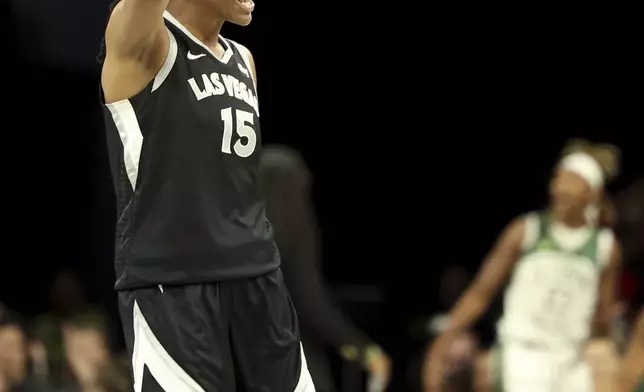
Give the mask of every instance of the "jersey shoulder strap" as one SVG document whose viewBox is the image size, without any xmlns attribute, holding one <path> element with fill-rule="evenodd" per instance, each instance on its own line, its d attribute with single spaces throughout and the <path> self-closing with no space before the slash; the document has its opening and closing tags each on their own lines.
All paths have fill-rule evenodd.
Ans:
<svg viewBox="0 0 644 392">
<path fill-rule="evenodd" d="M 526 234 L 531 235 L 530 242 L 524 241 L 524 254 L 531 253 L 537 251 L 554 251 L 558 250 L 557 245 L 550 234 L 549 215 L 547 211 L 539 211 L 528 214 L 526 222 Z"/>
<path fill-rule="evenodd" d="M 168 52 L 165 60 L 161 68 L 155 77 L 151 89 L 151 93 L 157 90 L 167 78 L 169 75 L 176 62 L 179 50 L 178 44 L 174 33 L 170 29 L 166 24 L 166 31 L 169 39 L 169 43 Z"/>
<path fill-rule="evenodd" d="M 524 255 L 536 251 L 565 251 L 560 248 L 554 240 L 550 232 L 550 217 L 548 211 L 540 211 L 527 214 L 525 218 L 525 229 L 523 247 L 523 251 Z M 610 261 L 615 238 L 612 230 L 608 229 L 599 228 L 594 230 L 584 245 L 571 253 L 581 256 L 592 261 L 598 269 L 603 270 Z"/>
</svg>

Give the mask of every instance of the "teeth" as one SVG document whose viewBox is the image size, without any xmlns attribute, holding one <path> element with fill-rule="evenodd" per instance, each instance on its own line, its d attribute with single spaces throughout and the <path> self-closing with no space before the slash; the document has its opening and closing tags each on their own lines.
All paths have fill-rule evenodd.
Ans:
<svg viewBox="0 0 644 392">
<path fill-rule="evenodd" d="M 253 0 L 236 0 L 238 3 L 246 8 L 250 9 L 250 8 L 254 7 L 254 3 Z"/>
</svg>

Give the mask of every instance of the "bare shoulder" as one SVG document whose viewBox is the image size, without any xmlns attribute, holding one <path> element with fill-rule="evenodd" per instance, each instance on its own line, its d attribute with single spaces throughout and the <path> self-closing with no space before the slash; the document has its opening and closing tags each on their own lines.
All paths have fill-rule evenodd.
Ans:
<svg viewBox="0 0 644 392">
<path fill-rule="evenodd" d="M 516 217 L 508 223 L 503 232 L 502 237 L 505 241 L 519 245 L 523 243 L 526 230 L 532 221 L 532 215 L 527 214 L 523 214 Z"/>
</svg>

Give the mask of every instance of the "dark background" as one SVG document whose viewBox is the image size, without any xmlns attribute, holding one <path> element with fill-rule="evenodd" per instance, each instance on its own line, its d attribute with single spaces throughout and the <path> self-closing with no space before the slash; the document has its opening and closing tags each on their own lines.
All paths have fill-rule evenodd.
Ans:
<svg viewBox="0 0 644 392">
<path fill-rule="evenodd" d="M 247 29 L 228 27 L 223 32 L 250 48 L 257 61 L 264 141 L 290 144 L 302 152 L 315 177 L 314 195 L 324 239 L 324 272 L 332 285 L 377 285 L 385 291 L 384 301 L 365 328 L 393 354 L 396 365 L 402 368 L 413 345 L 407 337 L 409 321 L 437 311 L 437 286 L 440 274 L 449 265 L 462 265 L 473 273 L 498 232 L 515 215 L 544 205 L 550 170 L 564 142 L 572 136 L 619 144 L 624 154 L 623 175 L 613 188 L 618 190 L 643 171 L 641 103 L 643 61 L 633 37 L 635 25 L 606 16 L 594 18 L 506 19 L 472 15 L 420 15 L 421 4 L 399 4 L 392 11 L 361 3 L 275 3 L 259 0 L 253 24 Z M 115 313 L 112 261 L 114 202 L 98 96 L 99 69 L 95 60 L 105 22 L 108 1 L 12 0 L 4 52 L 5 150 L 5 245 L 4 269 L 0 276 L 0 300 L 30 316 L 47 310 L 47 293 L 54 273 L 65 267 L 82 271 L 90 296 Z"/>
</svg>

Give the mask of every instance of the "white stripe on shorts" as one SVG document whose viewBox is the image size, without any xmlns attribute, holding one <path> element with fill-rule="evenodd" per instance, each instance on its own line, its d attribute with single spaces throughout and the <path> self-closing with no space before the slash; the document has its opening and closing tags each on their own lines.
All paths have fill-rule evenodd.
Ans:
<svg viewBox="0 0 644 392">
<path fill-rule="evenodd" d="M 132 359 L 132 365 L 134 376 L 134 392 L 141 392 L 143 389 L 143 379 L 144 369 L 146 366 L 154 378 L 164 391 L 169 392 L 205 392 L 205 390 L 183 370 L 169 354 L 161 344 L 154 334 L 142 313 L 137 302 L 135 300 L 133 312 L 134 336 L 134 343 Z"/>
</svg>

